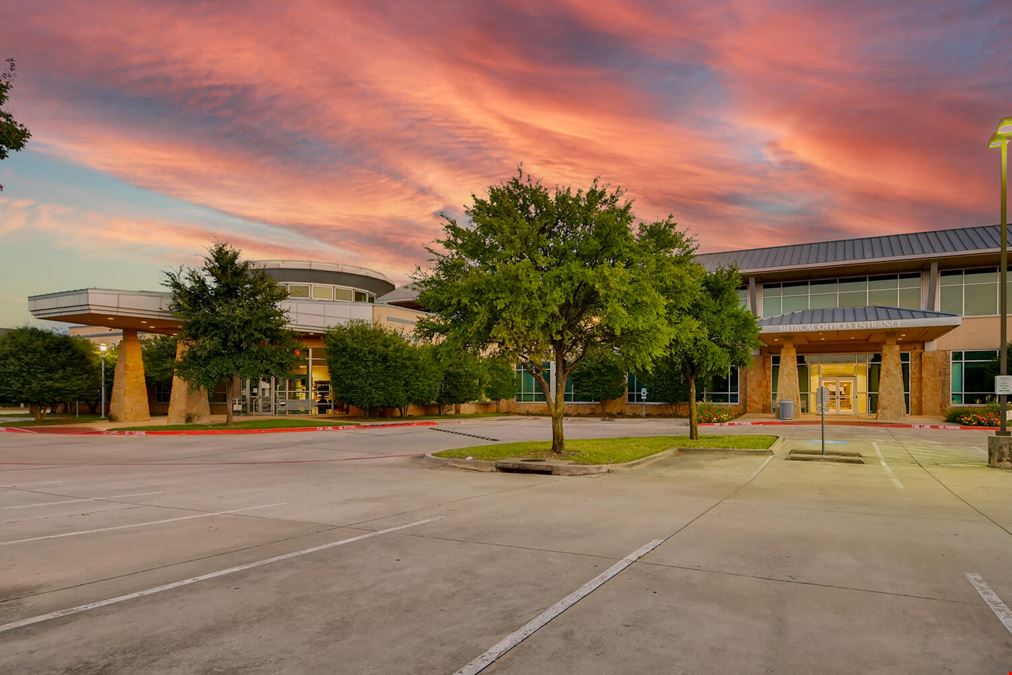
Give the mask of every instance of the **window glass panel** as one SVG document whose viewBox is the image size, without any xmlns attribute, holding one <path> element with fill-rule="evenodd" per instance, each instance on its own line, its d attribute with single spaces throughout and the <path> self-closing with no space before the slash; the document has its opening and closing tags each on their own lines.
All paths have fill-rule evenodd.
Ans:
<svg viewBox="0 0 1012 675">
<path fill-rule="evenodd" d="M 797 311 L 808 309 L 808 300 L 807 296 L 784 296 L 782 303 L 782 313 L 786 314 Z"/>
<path fill-rule="evenodd" d="M 333 287 L 329 286 L 313 285 L 312 292 L 312 298 L 318 300 L 333 300 Z"/>
<path fill-rule="evenodd" d="M 811 282 L 810 287 L 810 291 L 812 294 L 821 293 L 829 293 L 836 294 L 838 285 L 837 280 L 833 279 L 834 280 L 824 280 Z"/>
<path fill-rule="evenodd" d="M 290 284 L 288 288 L 290 297 L 297 299 L 308 299 L 310 296 L 310 288 L 308 284 Z"/>
<path fill-rule="evenodd" d="M 900 275 L 898 284 L 900 288 L 921 288 L 921 274 L 907 274 L 905 275 Z"/>
<path fill-rule="evenodd" d="M 941 271 L 941 280 L 940 282 L 942 286 L 957 286 L 962 284 L 962 270 Z"/>
<path fill-rule="evenodd" d="M 846 292 L 865 292 L 868 287 L 867 280 L 862 278 L 863 279 L 852 279 L 840 280 L 839 285 L 839 290 L 841 293 Z"/>
<path fill-rule="evenodd" d="M 983 270 L 966 270 L 964 273 L 964 284 L 969 284 L 988 283 L 993 284 L 997 283 L 997 271 L 994 269 L 987 269 Z"/>
<path fill-rule="evenodd" d="M 763 315 L 765 317 L 770 317 L 779 315 L 783 313 L 781 310 L 781 300 L 779 297 L 773 298 L 766 297 L 764 292 Z"/>
<path fill-rule="evenodd" d="M 351 289 L 341 288 L 335 288 L 334 291 L 335 299 L 343 301 L 353 301 L 354 297 L 354 293 Z"/>
<path fill-rule="evenodd" d="M 808 286 L 807 282 L 796 282 L 798 283 L 783 284 L 782 293 L 785 298 L 789 296 L 806 296 L 808 293 Z"/>
<path fill-rule="evenodd" d="M 897 290 L 894 289 L 890 290 L 870 290 L 868 294 L 868 304 L 872 306 L 880 306 L 893 307 L 897 306 Z"/>
<path fill-rule="evenodd" d="M 977 350 L 973 351 L 968 351 L 964 352 L 964 360 L 969 361 L 990 361 L 997 357 L 997 350 Z"/>
<path fill-rule="evenodd" d="M 901 288 L 899 291 L 899 302 L 898 306 L 902 308 L 917 309 L 921 307 L 921 291 L 920 286 L 916 288 Z"/>
<path fill-rule="evenodd" d="M 997 314 L 997 284 L 969 284 L 964 286 L 964 315 L 969 316 L 992 315 Z"/>
<path fill-rule="evenodd" d="M 954 314 L 962 315 L 963 311 L 962 298 L 962 286 L 942 286 L 940 296 L 940 307 L 942 312 Z"/>
<path fill-rule="evenodd" d="M 896 289 L 898 286 L 898 280 L 896 276 L 882 276 L 870 278 L 868 284 L 869 290 L 881 290 Z"/>
<path fill-rule="evenodd" d="M 355 302 L 367 302 L 368 298 L 367 293 L 360 291 L 355 291 Z"/>
<path fill-rule="evenodd" d="M 839 307 L 858 307 L 867 305 L 867 294 L 863 292 L 841 292 L 839 295 Z"/>
<path fill-rule="evenodd" d="M 837 306 L 837 298 L 836 294 L 819 294 L 810 296 L 810 308 L 833 308 Z"/>
</svg>

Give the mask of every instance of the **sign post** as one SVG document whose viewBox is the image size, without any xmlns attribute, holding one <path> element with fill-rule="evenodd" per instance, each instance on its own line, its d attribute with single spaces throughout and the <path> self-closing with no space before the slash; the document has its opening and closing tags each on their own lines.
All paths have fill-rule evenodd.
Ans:
<svg viewBox="0 0 1012 675">
<path fill-rule="evenodd" d="M 640 395 L 642 407 L 642 415 L 645 419 L 645 410 L 646 410 L 645 406 L 647 395 L 647 387 L 642 387 L 640 391 Z"/>
<path fill-rule="evenodd" d="M 819 386 L 817 390 L 817 403 L 821 418 L 821 454 L 825 456 L 825 421 L 826 409 L 829 403 L 829 390 L 824 386 Z"/>
</svg>

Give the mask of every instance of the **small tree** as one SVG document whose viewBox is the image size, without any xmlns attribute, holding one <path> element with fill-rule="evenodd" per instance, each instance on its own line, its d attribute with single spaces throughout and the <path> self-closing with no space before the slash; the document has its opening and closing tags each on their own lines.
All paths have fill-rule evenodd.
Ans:
<svg viewBox="0 0 1012 675">
<path fill-rule="evenodd" d="M 408 403 L 419 405 L 430 405 L 437 402 L 442 380 L 442 368 L 436 353 L 436 346 L 424 344 L 418 345 L 411 344 L 410 362 L 402 374 L 405 379 L 406 398 Z M 407 417 L 407 403 L 401 409 L 401 417 Z"/>
<path fill-rule="evenodd" d="M 496 412 L 500 411 L 501 400 L 512 398 L 516 395 L 518 387 L 518 375 L 514 366 L 507 360 L 500 358 L 487 358 L 482 360 L 482 392 L 484 397 L 495 402 Z"/>
<path fill-rule="evenodd" d="M 573 369 L 594 349 L 614 349 L 622 353 L 628 367 L 644 368 L 662 353 L 671 336 L 671 324 L 665 319 L 668 300 L 661 292 L 654 254 L 661 252 L 668 261 L 682 256 L 689 265 L 692 245 L 669 219 L 634 229 L 632 206 L 621 189 L 612 189 L 595 181 L 587 190 L 550 189 L 520 171 L 504 184 L 490 186 L 487 197 L 473 196 L 465 225 L 444 215 L 444 237 L 431 249 L 431 268 L 416 275 L 421 301 L 434 315 L 418 323 L 421 335 L 440 335 L 476 354 L 491 353 L 519 364 L 531 374 L 543 392 L 552 421 L 552 452 L 564 452 L 565 385 Z M 541 364 L 551 361 L 555 380 L 554 396 Z"/>
<path fill-rule="evenodd" d="M 443 414 L 445 406 L 461 404 L 477 400 L 481 395 L 481 365 L 478 359 L 466 351 L 455 348 L 449 344 L 444 343 L 436 348 L 442 373 L 437 399 L 440 414 Z"/>
<path fill-rule="evenodd" d="M 192 386 L 210 389 L 223 380 L 226 384 L 226 424 L 233 423 L 232 403 L 237 378 L 262 379 L 287 376 L 296 362 L 297 343 L 294 334 L 287 327 L 287 318 L 279 303 L 287 297 L 287 291 L 248 261 L 241 260 L 239 251 L 220 241 L 211 247 L 202 268 L 165 272 L 165 285 L 172 291 L 171 312 L 182 321 L 178 337 L 189 345 L 175 369 Z"/>
<path fill-rule="evenodd" d="M 363 409 L 369 417 L 376 409 L 394 407 L 403 411 L 413 396 L 423 396 L 424 384 L 418 383 L 409 386 L 409 374 L 418 366 L 420 358 L 417 348 L 396 331 L 382 326 L 361 321 L 355 321 L 330 328 L 324 336 L 334 398 Z"/>
<path fill-rule="evenodd" d="M 574 392 L 578 400 L 592 400 L 600 403 L 602 415 L 605 415 L 605 401 L 617 398 L 623 395 L 626 389 L 626 372 L 618 355 L 610 351 L 595 351 L 587 356 L 573 371 L 572 375 Z"/>
<path fill-rule="evenodd" d="M 752 355 L 759 346 L 758 335 L 759 329 L 754 315 L 742 305 L 737 290 L 741 284 L 740 274 L 733 268 L 721 268 L 703 275 L 700 292 L 693 294 L 687 317 L 680 318 L 681 326 L 669 346 L 669 366 L 681 370 L 688 388 L 690 438 L 698 439 L 697 402 L 697 384 L 714 376 L 724 374 L 732 367 L 744 367 L 750 363 Z"/>
<path fill-rule="evenodd" d="M 0 338 L 0 400 L 27 404 L 35 419 L 41 422 L 48 407 L 78 399 L 91 398 L 100 384 L 100 377 L 94 357 L 94 348 L 88 341 L 32 327 L 22 327 L 11 331 Z"/>
<path fill-rule="evenodd" d="M 25 147 L 31 135 L 27 127 L 16 120 L 11 112 L 5 109 L 13 84 L 16 68 L 15 61 L 12 57 L 6 60 L 7 66 L 6 71 L 0 71 L 0 160 L 6 159 L 11 151 L 19 151 Z M 0 184 L 0 192 L 4 185 Z"/>
</svg>

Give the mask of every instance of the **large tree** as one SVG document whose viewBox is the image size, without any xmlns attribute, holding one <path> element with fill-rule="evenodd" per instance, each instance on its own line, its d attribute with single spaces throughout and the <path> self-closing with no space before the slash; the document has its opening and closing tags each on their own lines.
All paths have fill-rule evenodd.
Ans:
<svg viewBox="0 0 1012 675">
<path fill-rule="evenodd" d="M 690 262 L 692 244 L 669 219 L 635 228 L 632 206 L 620 188 L 614 189 L 595 181 L 586 189 L 550 188 L 520 171 L 505 183 L 491 186 L 486 197 L 472 196 L 472 204 L 465 208 L 466 223 L 445 215 L 443 237 L 430 249 L 430 267 L 416 274 L 421 303 L 434 314 L 418 324 L 421 335 L 442 336 L 472 352 L 503 357 L 521 365 L 541 387 L 552 419 L 552 452 L 564 452 L 565 386 L 570 373 L 592 349 L 616 349 L 622 354 L 627 368 L 647 368 L 671 339 L 671 324 L 666 318 L 668 299 L 659 289 L 657 260 Z M 545 361 L 553 363 L 554 389 L 542 369 Z"/>
<path fill-rule="evenodd" d="M 573 390 L 578 400 L 592 400 L 600 403 L 602 415 L 606 415 L 605 406 L 605 401 L 617 398 L 626 393 L 626 372 L 620 356 L 611 351 L 601 350 L 590 353 L 572 372 Z"/>
<path fill-rule="evenodd" d="M 227 394 L 226 423 L 233 423 L 232 401 L 236 394 L 235 383 L 237 378 L 262 379 L 287 376 L 295 364 L 298 345 L 280 302 L 287 297 L 287 291 L 248 261 L 242 260 L 240 251 L 220 241 L 211 247 L 201 267 L 166 272 L 164 284 L 172 291 L 171 311 L 182 323 L 177 337 L 189 346 L 176 366 L 176 372 L 192 385 L 212 389 L 218 382 L 225 381 Z"/>
<path fill-rule="evenodd" d="M 745 367 L 751 362 L 752 356 L 759 346 L 758 335 L 759 329 L 754 315 L 742 305 L 738 290 L 741 284 L 741 276 L 735 268 L 722 268 L 703 274 L 699 291 L 692 295 L 687 315 L 678 317 L 679 326 L 669 346 L 668 357 L 661 362 L 681 372 L 688 387 L 690 438 L 697 439 L 699 433 L 696 413 L 697 385 L 715 376 L 725 374 L 733 367 Z"/>
<path fill-rule="evenodd" d="M 19 151 L 25 147 L 31 135 L 27 127 L 16 120 L 11 112 L 5 108 L 12 88 L 16 69 L 14 58 L 8 58 L 6 70 L 0 71 L 0 160 L 6 159 L 11 151 Z M 0 184 L 0 192 L 4 185 Z"/>
<path fill-rule="evenodd" d="M 47 409 L 61 403 L 82 399 L 91 399 L 101 384 L 97 361 L 94 357 L 94 346 L 86 340 L 32 327 L 22 327 L 11 331 L 0 338 L 0 400 L 27 404 L 35 419 L 42 420 Z"/>
</svg>

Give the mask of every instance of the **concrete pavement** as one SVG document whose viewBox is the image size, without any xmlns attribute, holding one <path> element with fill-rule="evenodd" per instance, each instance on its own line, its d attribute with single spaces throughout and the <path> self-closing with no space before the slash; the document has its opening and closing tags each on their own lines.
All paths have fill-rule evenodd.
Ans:
<svg viewBox="0 0 1012 675">
<path fill-rule="evenodd" d="M 1012 600 L 1012 473 L 986 469 L 985 433 L 832 427 L 834 446 L 864 453 L 864 466 L 784 461 L 783 452 L 816 444 L 818 428 L 780 427 L 773 429 L 706 429 L 705 433 L 777 433 L 789 438 L 778 457 L 677 457 L 633 471 L 583 478 L 490 474 L 432 468 L 417 456 L 426 451 L 482 443 L 470 436 L 418 428 L 263 436 L 161 438 L 0 435 L 0 625 L 46 617 L 37 623 L 0 630 L 0 671 L 9 672 L 259 672 L 452 673 L 633 551 L 656 538 L 664 542 L 512 649 L 483 672 L 1000 672 L 1012 670 L 1012 636 L 964 576 L 976 571 L 1007 604 Z M 570 438 L 680 433 L 671 420 L 577 420 L 566 421 Z M 444 429 L 507 441 L 547 437 L 547 419 L 457 422 Z"/>
</svg>

